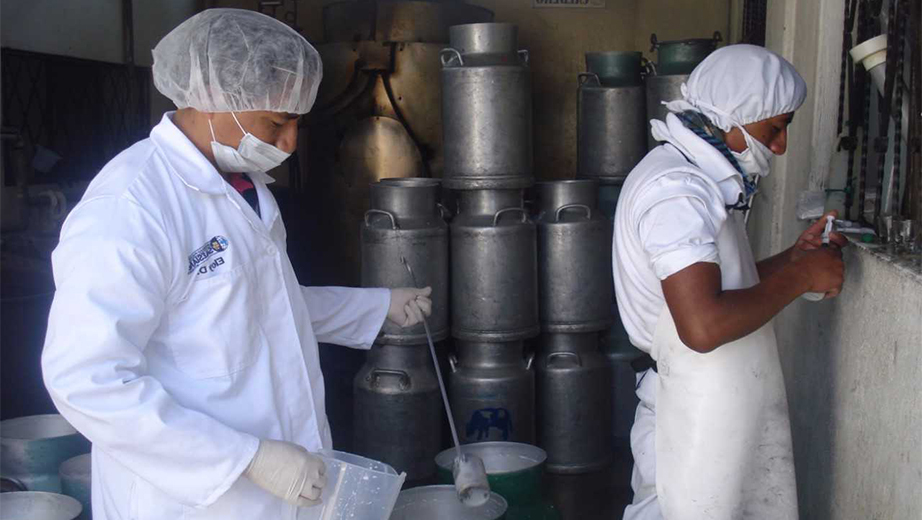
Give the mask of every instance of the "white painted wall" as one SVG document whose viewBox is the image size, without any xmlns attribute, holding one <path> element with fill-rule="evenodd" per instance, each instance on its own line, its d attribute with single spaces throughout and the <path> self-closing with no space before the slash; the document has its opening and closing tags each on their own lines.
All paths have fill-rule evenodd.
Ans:
<svg viewBox="0 0 922 520">
<path fill-rule="evenodd" d="M 776 324 L 792 418 L 801 518 L 814 520 L 922 519 L 922 402 L 922 274 L 901 268 L 864 248 L 852 246 L 845 256 L 847 275 L 843 295 L 827 303 L 796 302 L 777 317 Z M 790 130 L 788 152 L 776 161 L 772 174 L 766 178 L 752 216 L 750 231 L 757 256 L 764 257 L 790 246 L 806 225 L 795 218 L 797 193 L 842 181 L 841 175 L 831 175 L 842 159 L 834 149 L 843 12 L 842 0 L 776 0 L 769 3 L 767 46 L 791 60 L 808 82 L 811 91 Z"/>
</svg>

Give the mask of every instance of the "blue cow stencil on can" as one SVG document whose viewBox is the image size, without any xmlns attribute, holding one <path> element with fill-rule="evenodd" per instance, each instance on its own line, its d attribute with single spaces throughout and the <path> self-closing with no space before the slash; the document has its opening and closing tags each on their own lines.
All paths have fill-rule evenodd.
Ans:
<svg viewBox="0 0 922 520">
<path fill-rule="evenodd" d="M 512 414 L 508 409 L 502 408 L 485 408 L 474 411 L 466 425 L 466 435 L 469 441 L 476 435 L 476 441 L 481 441 L 485 439 L 489 439 L 491 429 L 495 428 L 499 430 L 502 436 L 502 441 L 508 441 L 510 435 L 513 431 L 512 420 Z"/>
</svg>

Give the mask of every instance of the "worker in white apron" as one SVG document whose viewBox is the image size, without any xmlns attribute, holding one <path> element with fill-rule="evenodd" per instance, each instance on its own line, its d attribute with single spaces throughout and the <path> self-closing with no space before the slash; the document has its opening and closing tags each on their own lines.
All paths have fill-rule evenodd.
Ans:
<svg viewBox="0 0 922 520">
<path fill-rule="evenodd" d="M 615 214 L 613 250 L 614 279 L 621 318 L 633 344 L 649 355 L 651 367 L 637 375 L 638 408 L 630 439 L 635 462 L 632 484 L 635 497 L 624 513 L 625 520 L 790 520 L 798 517 L 795 477 L 787 401 L 771 318 L 805 292 L 824 293 L 828 299 L 840 293 L 844 271 L 840 249 L 847 242 L 833 233 L 831 247 L 821 247 L 822 222 L 812 225 L 789 250 L 756 263 L 745 231 L 744 216 L 757 177 L 768 174 L 771 156 L 785 153 L 788 125 L 807 94 L 805 82 L 788 61 L 761 47 L 734 44 L 714 52 L 697 67 L 682 88 L 683 99 L 666 104 L 670 111 L 665 121 L 651 121 L 654 137 L 661 143 L 628 175 Z"/>
</svg>

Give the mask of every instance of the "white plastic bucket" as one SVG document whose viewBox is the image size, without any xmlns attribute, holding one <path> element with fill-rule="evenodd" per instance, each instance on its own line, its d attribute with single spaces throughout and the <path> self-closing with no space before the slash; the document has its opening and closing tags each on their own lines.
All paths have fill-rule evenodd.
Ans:
<svg viewBox="0 0 922 520">
<path fill-rule="evenodd" d="M 380 520 L 389 518 L 407 474 L 399 474 L 390 466 L 381 462 L 348 453 L 331 450 L 322 450 L 319 454 L 326 464 L 326 473 L 327 483 L 321 495 L 322 504 L 314 507 L 298 508 L 298 520 Z"/>
<path fill-rule="evenodd" d="M 30 491 L 47 491 L 57 493 L 61 491 L 59 472 L 60 465 L 71 457 L 90 452 L 90 443 L 81 435 L 59 414 L 49 414 L 22 417 L 0 421 L 0 475 L 19 481 Z"/>
<path fill-rule="evenodd" d="M 11 492 L 0 495 L 0 520 L 74 520 L 81 514 L 82 506 L 76 499 L 60 494 L 44 492 L 30 492 Z"/>
</svg>

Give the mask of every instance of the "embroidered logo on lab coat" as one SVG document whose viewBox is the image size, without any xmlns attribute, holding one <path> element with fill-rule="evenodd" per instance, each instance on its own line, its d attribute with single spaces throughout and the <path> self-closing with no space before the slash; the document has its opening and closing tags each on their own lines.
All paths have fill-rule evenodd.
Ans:
<svg viewBox="0 0 922 520">
<path fill-rule="evenodd" d="M 209 240 L 206 244 L 197 249 L 189 255 L 189 262 L 188 273 L 191 274 L 197 267 L 206 262 L 214 255 L 225 251 L 229 248 L 229 243 L 227 239 L 221 235 L 217 235 Z M 219 265 L 223 265 L 223 259 L 217 258 L 213 264 L 212 270 Z M 205 268 L 207 273 L 208 266 L 201 266 Z M 217 260 L 222 260 L 219 264 Z"/>
</svg>

